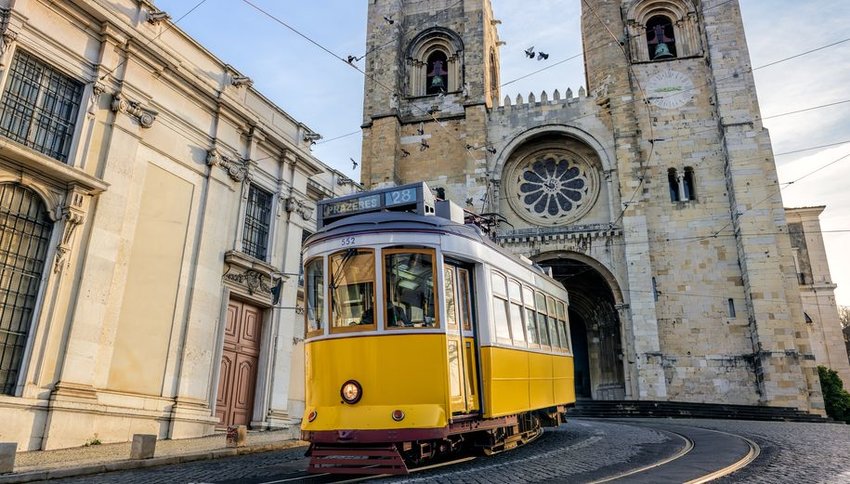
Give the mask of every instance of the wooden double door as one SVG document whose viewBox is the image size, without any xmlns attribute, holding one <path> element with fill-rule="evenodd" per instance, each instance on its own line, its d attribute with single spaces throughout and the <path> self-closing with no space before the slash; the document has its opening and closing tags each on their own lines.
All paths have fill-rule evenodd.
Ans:
<svg viewBox="0 0 850 484">
<path fill-rule="evenodd" d="M 260 348 L 262 320 L 262 310 L 256 306 L 230 299 L 228 306 L 220 373 L 216 405 L 216 415 L 219 419 L 219 426 L 242 425 L 249 425 L 252 417 Z"/>
</svg>

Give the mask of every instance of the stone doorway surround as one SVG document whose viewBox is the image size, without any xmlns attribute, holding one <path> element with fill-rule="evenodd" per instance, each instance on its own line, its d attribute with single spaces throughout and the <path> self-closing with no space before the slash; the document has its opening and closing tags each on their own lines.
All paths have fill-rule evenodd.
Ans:
<svg viewBox="0 0 850 484">
<path fill-rule="evenodd" d="M 569 311 L 571 331 L 582 333 L 585 337 L 584 342 L 573 336 L 574 354 L 586 361 L 587 368 L 582 368 L 582 362 L 576 361 L 576 394 L 596 400 L 622 400 L 629 397 L 631 393 L 626 380 L 627 370 L 627 342 L 624 336 L 624 326 L 619 309 L 623 306 L 618 303 L 616 280 L 599 264 L 584 260 L 587 256 L 572 255 L 560 252 L 556 255 L 543 253 L 535 259 L 542 267 L 551 267 L 554 278 L 563 283 L 569 293 L 570 301 Z M 579 375 L 580 371 L 588 373 Z"/>
</svg>

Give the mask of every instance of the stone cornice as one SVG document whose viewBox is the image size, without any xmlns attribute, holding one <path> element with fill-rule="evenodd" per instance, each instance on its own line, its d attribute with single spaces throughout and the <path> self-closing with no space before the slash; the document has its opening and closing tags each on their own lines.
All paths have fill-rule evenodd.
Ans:
<svg viewBox="0 0 850 484">
<path fill-rule="evenodd" d="M 91 195 L 96 195 L 106 190 L 109 184 L 79 169 L 60 162 L 32 149 L 0 136 L 0 156 L 20 166 L 22 170 L 34 172 L 41 176 L 66 184 L 76 184 L 82 187 Z"/>
</svg>

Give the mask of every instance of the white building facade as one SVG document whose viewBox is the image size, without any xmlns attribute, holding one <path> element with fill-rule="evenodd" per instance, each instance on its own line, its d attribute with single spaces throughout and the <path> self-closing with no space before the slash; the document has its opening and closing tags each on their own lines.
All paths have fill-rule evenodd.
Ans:
<svg viewBox="0 0 850 484">
<path fill-rule="evenodd" d="M 301 241 L 304 233 L 315 229 L 315 201 L 355 189 L 356 185 L 315 158 L 309 147 L 319 136 L 252 88 L 250 80 L 211 54 L 176 27 L 148 0 L 0 0 L 3 30 L 0 57 L 0 337 L 0 411 L 4 416 L 0 441 L 17 441 L 19 450 L 48 449 L 81 445 L 90 440 L 125 441 L 135 433 L 153 433 L 164 439 L 207 435 L 220 426 L 243 424 L 256 428 L 286 428 L 299 419 L 303 404 L 303 376 L 297 374 L 303 321 L 297 307 Z"/>
</svg>

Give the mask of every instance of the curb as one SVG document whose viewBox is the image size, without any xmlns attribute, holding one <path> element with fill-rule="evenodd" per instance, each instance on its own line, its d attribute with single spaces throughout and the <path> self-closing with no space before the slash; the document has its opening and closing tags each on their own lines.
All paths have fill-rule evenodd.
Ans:
<svg viewBox="0 0 850 484">
<path fill-rule="evenodd" d="M 10 474 L 0 475 L 0 484 L 13 484 L 89 475 L 115 471 L 122 471 L 194 462 L 208 460 L 301 447 L 306 444 L 298 440 L 288 440 L 283 442 L 262 444 L 236 448 L 226 448 L 194 453 L 156 457 L 143 460 L 120 460 L 97 464 L 91 464 L 72 467 L 51 469 L 33 470 Z"/>
</svg>

